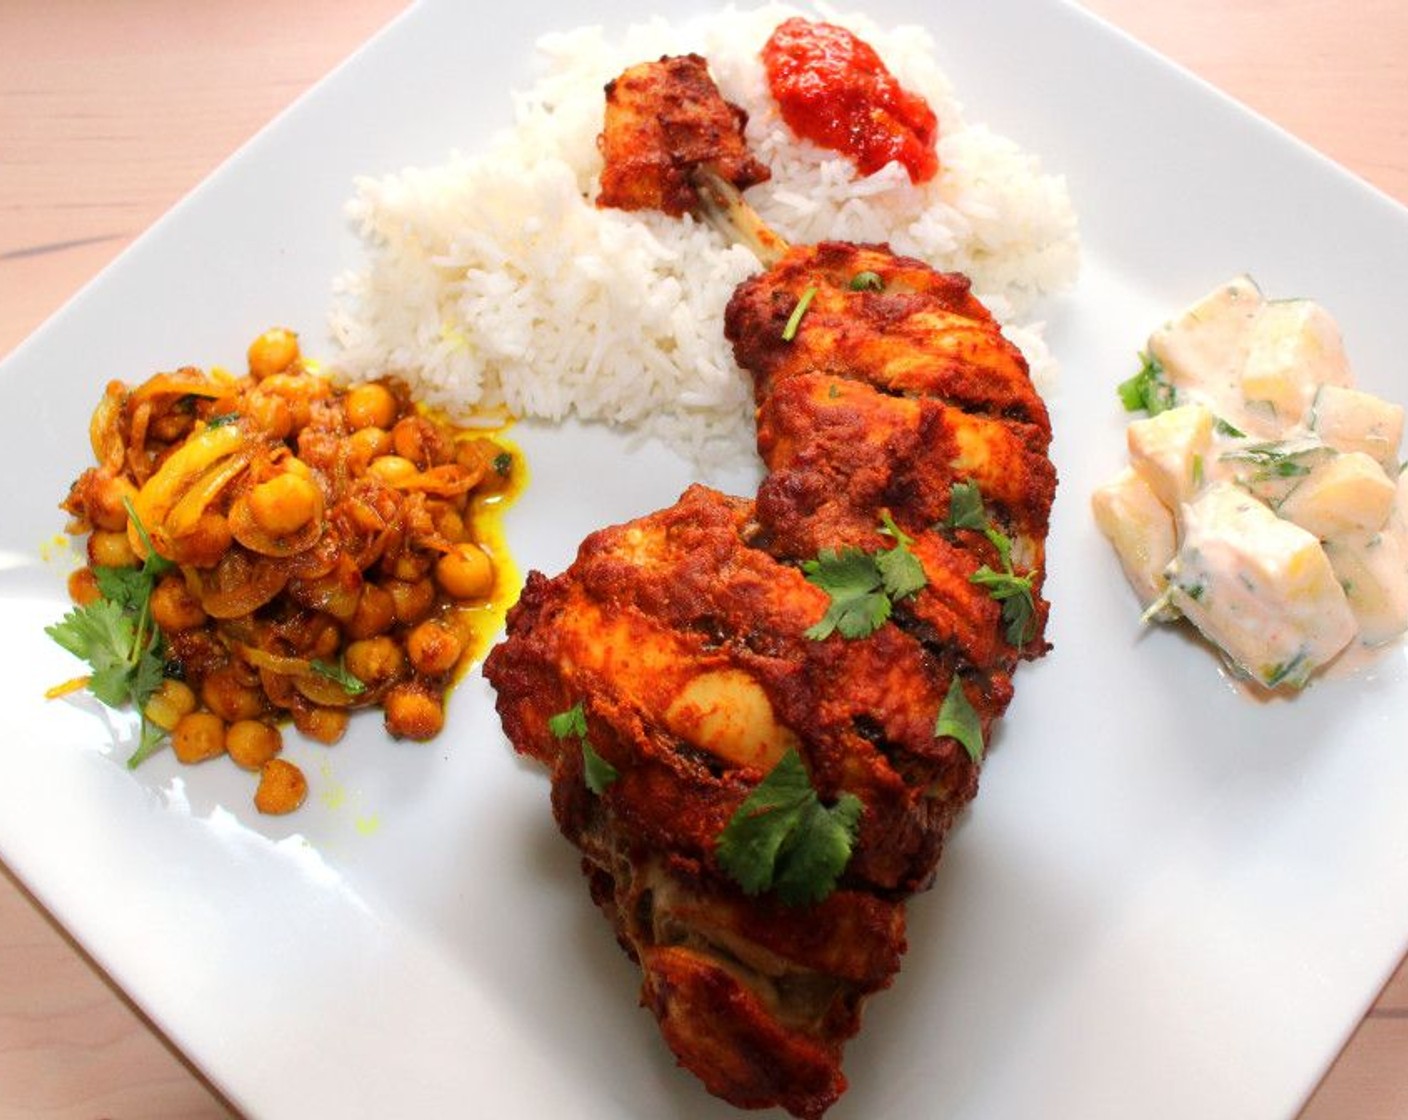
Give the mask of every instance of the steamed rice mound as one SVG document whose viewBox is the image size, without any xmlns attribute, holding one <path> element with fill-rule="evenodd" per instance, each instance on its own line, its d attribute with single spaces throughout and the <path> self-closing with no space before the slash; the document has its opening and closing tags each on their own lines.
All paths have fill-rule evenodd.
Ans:
<svg viewBox="0 0 1408 1120">
<path fill-rule="evenodd" d="M 596 208 L 604 85 L 627 66 L 665 54 L 704 54 L 723 95 L 749 112 L 748 142 L 773 175 L 745 195 L 766 222 L 793 243 L 833 239 L 889 243 L 894 250 L 970 276 L 975 290 L 1027 355 L 1039 384 L 1051 381 L 1055 367 L 1030 316 L 1039 298 L 1070 286 L 1078 268 L 1077 226 L 1063 179 L 1044 172 L 1036 158 L 981 125 L 967 123 L 922 28 L 882 29 L 864 17 L 825 15 L 870 41 L 900 81 L 926 98 L 940 118 L 940 175 L 917 187 L 896 163 L 861 178 L 848 159 L 795 138 L 780 119 L 767 88 L 758 52 L 776 25 L 798 10 L 774 5 L 676 25 L 660 20 L 632 27 L 616 42 L 594 27 L 546 36 L 537 44 L 541 75 L 531 90 L 514 98 L 515 123 L 476 155 L 454 154 L 441 165 L 359 180 L 349 211 L 367 247 L 366 267 L 338 278 L 333 324 L 340 372 L 353 379 L 396 369 L 427 400 L 457 416 L 499 407 L 521 418 L 602 420 L 663 441 L 705 467 L 753 453 L 751 384 L 736 366 L 722 332 L 723 310 L 735 286 L 760 268 L 753 255 L 695 220 Z"/>
</svg>

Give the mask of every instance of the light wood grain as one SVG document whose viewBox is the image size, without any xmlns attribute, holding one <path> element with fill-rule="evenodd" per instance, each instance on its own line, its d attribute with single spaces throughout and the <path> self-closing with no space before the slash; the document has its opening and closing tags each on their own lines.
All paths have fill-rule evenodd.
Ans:
<svg viewBox="0 0 1408 1120">
<path fill-rule="evenodd" d="M 3 0 L 0 4 L 0 355 L 9 351 L 234 150 L 402 8 L 404 0 L 112 0 Z M 1088 6 L 1262 113 L 1399 200 L 1408 202 L 1408 7 L 1399 0 L 1181 0 L 1089 0 Z M 0 1117 L 228 1117 L 233 1111 L 112 985 L 8 873 L 0 873 Z M 1408 970 L 1399 970 L 1301 1115 L 1301 1120 L 1385 1119 L 1408 1116 Z"/>
</svg>

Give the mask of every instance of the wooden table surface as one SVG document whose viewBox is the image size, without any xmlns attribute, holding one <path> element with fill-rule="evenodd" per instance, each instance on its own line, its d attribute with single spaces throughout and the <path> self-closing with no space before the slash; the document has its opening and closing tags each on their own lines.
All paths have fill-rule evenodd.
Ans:
<svg viewBox="0 0 1408 1120">
<path fill-rule="evenodd" d="M 9 352 L 110 260 L 256 131 L 402 9 L 402 0 L 0 0 L 0 355 Z M 1089 7 L 1262 113 L 1400 201 L 1408 202 L 1408 8 L 1399 0 L 1181 0 L 1088 0 Z M 229 1117 L 231 1108 L 107 979 L 0 863 L 0 1117 Z M 1376 1120 L 1408 1116 L 1408 969 L 1399 969 L 1302 1113 L 1302 1120 Z"/>
</svg>

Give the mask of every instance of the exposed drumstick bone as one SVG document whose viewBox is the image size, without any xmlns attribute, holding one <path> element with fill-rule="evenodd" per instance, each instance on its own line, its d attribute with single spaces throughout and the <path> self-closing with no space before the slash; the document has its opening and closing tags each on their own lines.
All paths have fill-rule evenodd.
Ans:
<svg viewBox="0 0 1408 1120">
<path fill-rule="evenodd" d="M 694 168 L 692 179 L 700 200 L 695 215 L 727 237 L 742 244 L 755 254 L 765 268 L 773 266 L 789 248 L 789 244 L 766 224 L 733 184 L 718 174 L 710 164 Z"/>
</svg>

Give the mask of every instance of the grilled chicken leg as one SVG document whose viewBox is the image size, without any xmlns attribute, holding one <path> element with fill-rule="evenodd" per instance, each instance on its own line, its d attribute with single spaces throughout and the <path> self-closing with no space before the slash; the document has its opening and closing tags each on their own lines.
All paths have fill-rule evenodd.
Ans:
<svg viewBox="0 0 1408 1120">
<path fill-rule="evenodd" d="M 569 569 L 552 579 L 533 572 L 484 668 L 512 745 L 550 770 L 554 817 L 580 853 L 592 896 L 643 973 L 641 995 L 678 1060 L 716 1094 L 746 1109 L 779 1106 L 806 1120 L 819 1118 L 845 1088 L 841 1049 L 859 1028 L 864 999 L 891 984 L 905 947 L 904 902 L 931 883 L 949 830 L 977 791 L 983 744 L 1011 698 L 1015 665 L 1045 652 L 1044 544 L 1057 477 L 1047 456 L 1051 425 L 1021 357 L 963 279 L 876 247 L 836 243 L 790 248 L 770 233 L 760 240 L 766 271 L 739 286 L 726 312 L 725 333 L 754 382 L 760 453 L 769 472 L 754 501 L 694 485 L 669 509 L 589 535 Z M 670 143 L 665 127 L 628 127 L 678 114 L 681 86 L 719 122 L 717 91 L 699 90 L 701 63 L 666 60 L 631 69 L 609 88 L 602 204 L 652 206 L 676 213 L 709 205 L 698 169 L 737 189 L 749 179 L 731 139 L 711 153 L 691 112 L 684 149 L 641 160 L 619 154 Z M 822 804 L 853 797 L 861 808 L 850 857 L 829 895 L 802 906 L 741 888 L 720 857 L 720 836 L 775 767 L 794 753 Z M 822 554 L 872 555 L 902 539 L 923 573 L 922 586 L 896 600 L 889 618 L 862 635 L 818 631 L 832 597 L 807 571 Z M 956 697 L 972 721 L 969 734 L 946 717 Z"/>
</svg>

